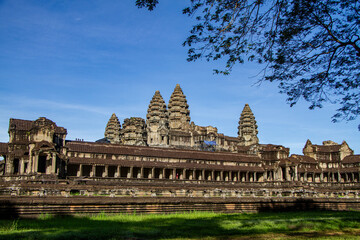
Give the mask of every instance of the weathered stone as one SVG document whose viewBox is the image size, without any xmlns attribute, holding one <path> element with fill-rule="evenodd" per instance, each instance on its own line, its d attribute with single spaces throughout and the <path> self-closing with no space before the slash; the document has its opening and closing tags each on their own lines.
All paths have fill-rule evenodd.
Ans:
<svg viewBox="0 0 360 240">
<path fill-rule="evenodd" d="M 190 113 L 189 106 L 187 103 L 186 96 L 184 95 L 182 90 L 179 84 L 177 84 L 170 98 L 168 106 L 169 116 L 169 121 L 170 129 L 173 130 L 185 130 L 189 129 L 190 119 Z"/>
<path fill-rule="evenodd" d="M 43 118 L 33 121 L 10 119 L 9 130 L 9 143 L 0 143 L 0 154 L 4 159 L 0 165 L 0 192 L 5 196 L 15 195 L 15 199 L 24 198 L 34 200 L 30 196 L 41 196 L 44 200 L 52 199 L 55 203 L 57 197 L 66 196 L 68 206 L 73 206 L 71 202 L 77 194 L 82 196 L 80 205 L 101 196 L 105 199 L 115 199 L 124 203 L 131 199 L 142 206 L 152 198 L 163 207 L 173 198 L 180 204 L 197 199 L 211 204 L 233 198 L 226 203 L 224 210 L 236 210 L 238 202 L 248 198 L 250 203 L 259 198 L 268 201 L 287 198 L 291 204 L 303 198 L 320 199 L 326 197 L 326 202 L 341 197 L 350 200 L 356 199 L 357 207 L 360 185 L 360 155 L 355 155 L 345 141 L 341 144 L 326 140 L 323 145 L 314 145 L 308 140 L 303 151 L 304 155 L 289 155 L 289 148 L 280 145 L 258 144 L 256 120 L 250 108 L 246 104 L 240 118 L 238 137 L 229 137 L 217 132 L 217 128 L 210 126 L 199 126 L 190 121 L 188 106 L 180 86 L 176 86 L 169 105 L 173 116 L 173 129 L 168 124 L 169 118 L 165 103 L 159 91 L 156 91 L 149 105 L 146 121 L 141 118 L 125 118 L 122 131 L 115 113 L 110 119 L 105 132 L 105 137 L 113 142 L 122 144 L 110 144 L 106 142 L 65 141 L 66 129 L 59 127 L 50 120 Z"/>
<path fill-rule="evenodd" d="M 121 126 L 119 120 L 116 115 L 117 114 L 113 113 L 108 122 L 106 126 L 104 137 L 111 143 L 120 143 L 120 138 Z"/>
<path fill-rule="evenodd" d="M 146 129 L 145 120 L 141 118 L 137 117 L 130 117 L 132 118 L 127 118 L 124 120 L 122 132 L 122 140 L 123 144 L 128 145 L 145 146 L 146 144 Z"/>
<path fill-rule="evenodd" d="M 245 105 L 241 114 L 238 129 L 238 137 L 240 140 L 240 146 L 247 146 L 257 144 L 259 143 L 259 140 L 257 136 L 258 133 L 256 121 L 254 115 L 251 110 L 248 104 L 245 104 Z"/>
<path fill-rule="evenodd" d="M 169 133 L 168 114 L 167 110 L 166 105 L 159 91 L 156 91 L 149 105 L 148 109 L 146 125 L 147 133 L 147 144 L 150 146 L 169 146 L 169 139 L 168 137 Z"/>
</svg>

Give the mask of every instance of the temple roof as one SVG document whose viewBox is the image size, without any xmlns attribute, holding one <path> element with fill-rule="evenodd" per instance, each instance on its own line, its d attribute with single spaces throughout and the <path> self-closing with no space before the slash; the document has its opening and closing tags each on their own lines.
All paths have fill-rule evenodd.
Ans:
<svg viewBox="0 0 360 240">
<path fill-rule="evenodd" d="M 294 154 L 290 156 L 290 159 L 296 159 L 300 161 L 300 163 L 305 163 L 316 164 L 318 163 L 314 158 L 307 156 L 300 155 Z"/>
<path fill-rule="evenodd" d="M 351 156 L 347 156 L 343 159 L 342 163 L 346 164 L 355 163 L 360 163 L 360 155 L 349 155 Z"/>
<path fill-rule="evenodd" d="M 271 152 L 276 151 L 276 152 L 281 150 L 289 152 L 290 149 L 285 147 L 281 145 L 265 144 L 261 144 L 258 146 L 260 146 L 262 151 L 264 151 Z"/>
<path fill-rule="evenodd" d="M 167 148 L 162 148 L 139 146 L 122 145 L 118 145 L 102 143 L 80 142 L 67 142 L 66 145 L 69 151 L 74 151 L 90 153 L 99 153 L 110 154 L 129 155 L 138 156 L 155 157 L 174 158 L 206 160 L 219 161 L 250 162 L 261 162 L 260 158 L 256 156 L 243 155 L 235 153 L 212 152 L 208 152 L 192 150 L 183 150 Z"/>
<path fill-rule="evenodd" d="M 316 152 L 326 152 L 324 153 L 333 152 L 339 152 L 341 147 L 341 145 L 313 145 L 313 149 L 315 150 L 316 148 Z"/>
<path fill-rule="evenodd" d="M 34 121 L 28 120 L 16 119 L 10 118 L 9 123 L 9 131 L 11 127 L 12 128 L 17 129 L 15 130 L 30 131 L 34 126 L 35 128 L 34 123 L 38 120 Z M 55 133 L 62 134 L 66 134 L 67 132 L 67 130 L 66 129 L 62 127 L 58 127 L 55 123 L 45 118 L 47 120 L 52 122 L 55 126 Z M 37 120 L 42 119 L 44 118 L 39 118 L 39 119 Z"/>
</svg>

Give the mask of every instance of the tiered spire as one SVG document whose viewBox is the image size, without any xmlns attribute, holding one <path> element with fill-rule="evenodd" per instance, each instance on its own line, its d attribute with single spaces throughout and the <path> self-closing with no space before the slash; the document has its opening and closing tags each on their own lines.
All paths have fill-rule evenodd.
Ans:
<svg viewBox="0 0 360 240">
<path fill-rule="evenodd" d="M 160 123 L 160 121 L 167 121 L 168 115 L 165 102 L 164 101 L 159 91 L 156 91 L 151 101 L 150 102 L 147 113 L 147 124 L 158 123 Z"/>
<path fill-rule="evenodd" d="M 149 105 L 147 116 L 146 128 L 147 132 L 147 144 L 150 146 L 163 146 L 168 145 L 168 132 L 169 128 L 168 123 L 168 114 L 165 103 L 159 91 L 156 91 Z"/>
<path fill-rule="evenodd" d="M 112 143 L 119 143 L 120 141 L 120 134 L 121 126 L 118 118 L 115 113 L 113 113 L 108 122 L 105 131 L 105 138 Z"/>
<path fill-rule="evenodd" d="M 241 114 L 238 129 L 238 136 L 240 140 L 240 144 L 244 146 L 247 146 L 260 143 L 259 142 L 259 140 L 257 136 L 258 133 L 256 121 L 253 113 L 248 104 L 245 104 L 244 108 Z"/>
<path fill-rule="evenodd" d="M 179 130 L 188 128 L 190 123 L 190 115 L 189 106 L 187 103 L 186 96 L 184 95 L 182 90 L 179 84 L 177 84 L 170 98 L 168 106 L 169 116 L 169 121 L 170 129 L 172 129 Z"/>
</svg>

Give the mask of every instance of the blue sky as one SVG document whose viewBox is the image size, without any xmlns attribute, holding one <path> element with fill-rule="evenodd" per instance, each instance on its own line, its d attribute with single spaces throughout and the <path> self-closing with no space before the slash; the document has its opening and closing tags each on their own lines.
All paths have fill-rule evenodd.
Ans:
<svg viewBox="0 0 360 240">
<path fill-rule="evenodd" d="M 191 120 L 202 126 L 211 125 L 217 127 L 219 132 L 236 137 L 239 117 L 245 103 L 250 104 L 258 124 L 260 143 L 280 144 L 290 148 L 292 153 L 300 154 L 307 139 L 318 145 L 325 140 L 340 142 L 346 140 L 355 153 L 360 154 L 360 133 L 357 129 L 358 121 L 334 123 L 330 122 L 336 106 L 328 105 L 318 110 L 308 110 L 308 104 L 302 100 L 291 109 L 285 100 L 286 96 L 279 94 L 276 85 L 265 83 L 260 86 L 255 86 L 256 76 L 263 66 L 248 63 L 236 66 L 230 76 L 213 75 L 212 69 L 222 66 L 220 62 L 208 62 L 204 60 L 190 63 L 186 61 L 186 48 L 181 46 L 195 20 L 180 13 L 188 1 L 178 0 L 160 1 L 160 5 L 152 12 L 135 8 L 135 0 L 112 1 L 108 0 L 94 1 L 0 0 L 0 142 L 8 142 L 8 118 L 16 118 L 34 120 L 41 116 L 45 116 L 68 130 L 68 139 L 80 138 L 89 141 L 93 141 L 102 138 L 106 124 L 112 113 L 116 113 L 121 122 L 127 117 L 136 116 L 145 118 L 148 105 L 155 91 L 159 90 L 167 103 L 176 83 L 180 84 L 187 98 L 190 109 Z"/>
</svg>

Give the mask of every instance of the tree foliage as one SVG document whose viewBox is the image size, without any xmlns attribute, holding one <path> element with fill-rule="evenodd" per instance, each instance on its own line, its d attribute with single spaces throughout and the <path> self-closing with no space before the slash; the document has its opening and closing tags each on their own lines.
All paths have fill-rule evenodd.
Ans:
<svg viewBox="0 0 360 240">
<path fill-rule="evenodd" d="M 204 58 L 209 61 L 223 59 L 227 62 L 222 70 L 214 69 L 215 73 L 229 74 L 234 65 L 246 61 L 255 61 L 264 65 L 260 81 L 277 82 L 281 93 L 287 94 L 287 100 L 292 107 L 302 97 L 310 103 L 310 109 L 321 107 L 324 102 L 336 103 L 340 106 L 333 118 L 334 122 L 344 119 L 353 120 L 360 115 L 360 1 L 356 0 L 189 0 L 189 7 L 184 8 L 183 13 L 196 19 L 197 23 L 192 28 L 188 37 L 183 45 L 188 47 L 188 61 L 194 61 L 200 58 Z M 153 0 L 137 0 L 135 5 L 153 10 L 159 1 Z"/>
</svg>

